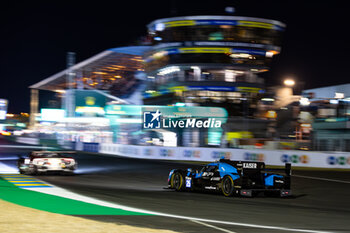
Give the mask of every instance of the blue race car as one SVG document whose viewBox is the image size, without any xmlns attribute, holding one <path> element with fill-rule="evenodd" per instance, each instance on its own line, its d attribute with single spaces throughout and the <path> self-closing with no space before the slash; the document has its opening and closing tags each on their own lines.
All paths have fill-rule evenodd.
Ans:
<svg viewBox="0 0 350 233">
<path fill-rule="evenodd" d="M 284 169 L 266 169 L 264 162 L 238 161 L 233 161 L 225 159 L 218 160 L 220 161 L 207 164 L 199 169 L 174 169 L 170 171 L 168 179 L 169 188 L 178 191 L 194 191 L 198 190 L 200 191 L 209 190 L 222 192 L 224 196 L 231 196 L 235 195 L 248 196 L 250 197 L 262 192 L 266 194 L 277 194 L 282 197 L 291 196 L 291 164 L 286 163 Z"/>
</svg>

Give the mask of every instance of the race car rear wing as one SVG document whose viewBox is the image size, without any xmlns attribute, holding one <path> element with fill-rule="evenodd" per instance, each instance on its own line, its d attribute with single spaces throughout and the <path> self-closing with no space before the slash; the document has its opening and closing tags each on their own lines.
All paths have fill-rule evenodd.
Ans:
<svg viewBox="0 0 350 233">
<path fill-rule="evenodd" d="M 285 168 L 265 168 L 264 171 L 279 172 L 283 172 L 284 170 L 284 172 L 287 176 L 291 176 L 292 175 L 291 164 L 292 163 L 285 163 Z"/>
<path fill-rule="evenodd" d="M 264 162 L 246 161 L 234 161 L 226 159 L 221 159 L 218 161 L 223 162 L 230 164 L 236 168 L 237 168 L 238 172 L 249 173 L 263 172 L 267 171 L 266 172 L 272 171 L 270 172 L 282 172 L 284 171 L 287 176 L 291 176 L 291 165 L 290 163 L 286 163 L 285 166 L 285 168 L 272 168 L 274 169 L 266 168 Z"/>
</svg>

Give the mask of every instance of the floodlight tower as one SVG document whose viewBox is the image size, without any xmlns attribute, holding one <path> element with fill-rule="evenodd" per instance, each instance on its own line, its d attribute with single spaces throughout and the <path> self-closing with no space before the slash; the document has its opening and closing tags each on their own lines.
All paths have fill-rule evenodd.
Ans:
<svg viewBox="0 0 350 233">
<path fill-rule="evenodd" d="M 74 66 L 75 62 L 75 53 L 73 52 L 68 52 L 67 55 L 67 63 L 66 82 L 66 88 L 64 103 L 64 108 L 66 111 L 66 117 L 74 117 L 74 103 L 75 99 L 74 98 L 74 94 L 72 90 L 74 87 L 75 74 L 72 68 Z"/>
</svg>

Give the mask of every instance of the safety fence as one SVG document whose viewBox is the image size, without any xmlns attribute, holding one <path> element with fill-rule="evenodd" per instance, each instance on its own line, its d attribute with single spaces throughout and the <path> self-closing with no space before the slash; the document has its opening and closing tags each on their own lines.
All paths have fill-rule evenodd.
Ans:
<svg viewBox="0 0 350 233">
<path fill-rule="evenodd" d="M 286 163 L 292 163 L 293 166 L 306 167 L 333 168 L 345 168 L 350 169 L 350 152 L 321 152 L 294 150 L 275 150 L 253 149 L 212 148 L 196 147 L 172 147 L 150 146 L 127 145 L 121 144 L 106 144 L 79 142 L 59 142 L 59 140 L 57 145 L 63 148 L 68 149 L 106 154 L 118 156 L 122 156 L 135 158 L 152 159 L 177 160 L 182 161 L 214 161 L 223 158 L 234 160 L 261 161 L 269 165 L 275 165 L 282 166 Z M 42 144 L 38 138 L 21 137 L 17 137 L 16 142 L 34 145 Z"/>
<path fill-rule="evenodd" d="M 168 147 L 146 146 L 127 145 L 115 144 L 100 144 L 99 152 L 101 153 L 138 158 L 177 160 L 202 161 L 214 161 L 223 158 L 234 160 L 240 160 L 259 161 L 264 162 L 269 165 L 278 165 L 282 166 L 286 163 L 292 163 L 293 166 L 308 167 L 333 168 L 350 168 L 350 153 L 342 152 L 314 152 L 290 150 L 272 150 L 254 149 L 250 150 L 225 148 L 205 148 L 183 147 Z"/>
</svg>

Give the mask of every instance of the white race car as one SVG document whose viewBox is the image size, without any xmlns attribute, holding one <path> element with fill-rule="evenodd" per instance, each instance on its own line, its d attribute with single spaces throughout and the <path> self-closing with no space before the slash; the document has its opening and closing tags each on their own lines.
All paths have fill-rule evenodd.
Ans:
<svg viewBox="0 0 350 233">
<path fill-rule="evenodd" d="M 73 174 L 75 169 L 77 168 L 77 163 L 73 157 L 66 155 L 71 154 L 76 152 L 68 151 L 32 151 L 27 158 L 20 158 L 17 165 L 20 173 L 25 174 L 36 175 L 41 173 L 54 172 Z"/>
</svg>

